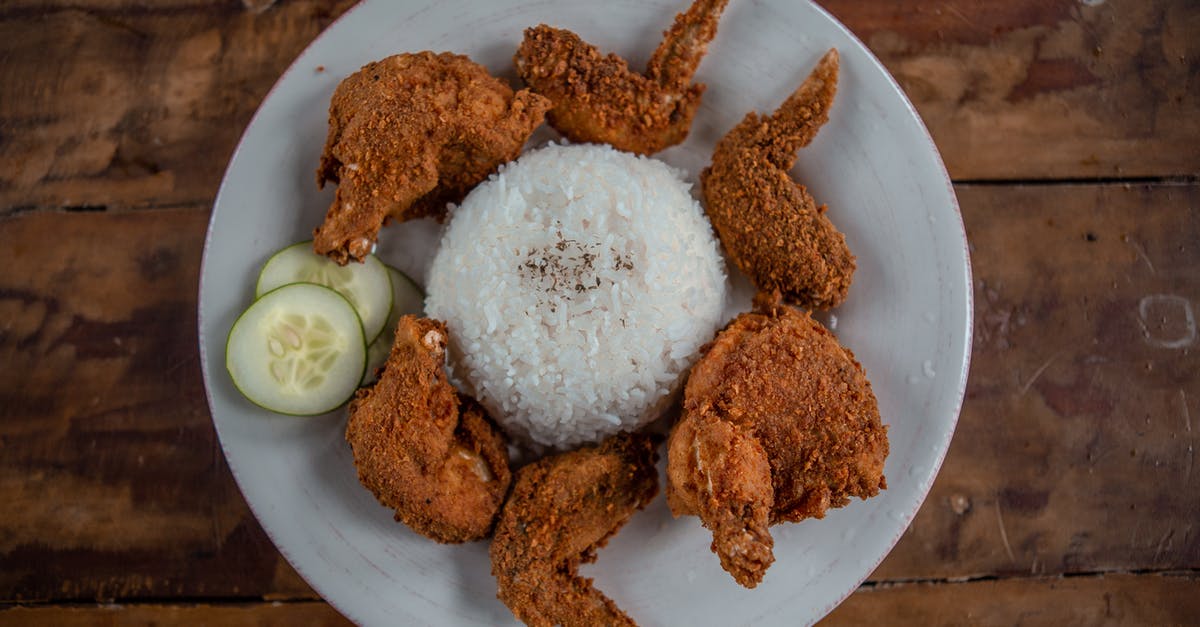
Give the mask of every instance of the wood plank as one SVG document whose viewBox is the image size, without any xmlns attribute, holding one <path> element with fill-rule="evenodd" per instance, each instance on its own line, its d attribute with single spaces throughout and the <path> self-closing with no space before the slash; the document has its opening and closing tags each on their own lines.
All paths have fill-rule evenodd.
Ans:
<svg viewBox="0 0 1200 627">
<path fill-rule="evenodd" d="M 330 22 L 353 3 L 349 0 L 299 0 L 262 13 L 231 3 L 207 3 L 192 11 L 168 6 L 157 10 L 108 2 L 120 10 L 47 6 L 39 10 L 0 13 L 0 90 L 0 210 L 43 206 L 128 207 L 172 205 L 211 201 L 235 144 L 259 103 L 293 58 Z"/>
<path fill-rule="evenodd" d="M 824 627 L 897 624 L 933 626 L 986 625 L 1192 625 L 1200 614 L 1200 580 L 1193 576 L 1129 575 L 1109 575 L 1092 577 L 1013 579 L 952 584 L 902 584 L 860 589 L 818 624 Z"/>
<path fill-rule="evenodd" d="M 1022 179 L 1196 175 L 1200 172 L 1200 128 L 1200 14 L 1191 0 L 1083 2 L 1063 0 L 916 2 L 861 2 L 854 0 L 826 0 L 822 3 L 877 54 L 913 101 L 932 134 L 954 179 Z"/>
<path fill-rule="evenodd" d="M 199 264 L 207 219 L 206 208 L 128 213 L 76 213 L 38 212 L 0 221 L 0 321 L 0 485 L 5 514 L 0 515 L 0 601 L 130 597 L 272 595 L 313 598 L 313 593 L 279 555 L 246 506 L 225 463 L 208 413 L 200 371 L 195 306 Z"/>
<path fill-rule="evenodd" d="M 0 611 L 0 627 L 90 627 L 96 625 L 106 625 L 110 627 L 153 627 L 161 625 L 220 625 L 224 627 L 263 627 L 275 625 L 288 626 L 300 625 L 315 627 L 339 627 L 353 625 L 328 604 L 321 602 L 291 602 L 232 605 L 140 605 L 121 605 L 74 607 L 18 607 Z"/>
<path fill-rule="evenodd" d="M 211 201 L 233 146 L 269 87 L 310 40 L 349 6 L 351 0 L 294 0 L 259 11 L 263 3 L 171 2 L 155 7 L 118 0 L 91 0 L 83 2 L 23 2 L 0 12 L 0 198 L 0 211 L 24 207 L 144 207 Z M 906 89 L 932 131 L 953 176 L 960 179 L 1195 176 L 1200 170 L 1200 115 L 1200 13 L 1188 10 L 1189 0 L 1117 1 L 1082 5 L 1074 0 L 999 2 L 966 0 L 941 3 L 828 1 L 829 8 L 873 48 Z"/>
<path fill-rule="evenodd" d="M 1027 623 L 1076 625 L 1189 624 L 1200 614 L 1200 582 L 1197 578 L 1154 575 L 1112 575 L 1089 577 L 1016 579 L 936 584 L 901 584 L 859 589 L 819 624 L 823 627 L 872 624 L 953 625 L 977 624 L 1010 625 Z M 318 602 L 183 605 L 35 606 L 0 610 L 0 627 L 70 627 L 102 624 L 117 627 L 149 627 L 153 625 L 192 625 L 207 624 L 232 626 L 309 625 L 334 626 L 350 624 L 329 605 Z"/>
<path fill-rule="evenodd" d="M 1200 401 L 1194 306 L 1200 301 L 1199 184 L 1151 186 L 965 186 L 958 188 L 972 244 L 977 306 L 973 370 L 958 433 L 930 498 L 894 552 L 872 576 L 873 581 L 1200 568 L 1200 545 L 1194 516 L 1200 505 L 1193 455 Z M 195 335 L 195 289 L 207 210 L 191 209 L 86 213 L 37 211 L 0 220 L 0 383 L 0 500 L 8 504 L 0 518 L 0 601 L 193 597 L 315 598 L 282 559 L 247 510 L 217 447 L 203 395 Z"/>
<path fill-rule="evenodd" d="M 1200 185 L 1114 186 L 958 187 L 971 247 L 975 285 L 975 326 L 972 364 L 966 399 L 955 438 L 935 486 L 909 532 L 871 578 L 880 580 L 1030 573 L 1070 573 L 1134 569 L 1200 569 L 1200 468 L 1194 456 L 1200 434 L 1200 342 L 1197 338 L 1196 309 L 1200 302 L 1200 225 Z"/>
</svg>

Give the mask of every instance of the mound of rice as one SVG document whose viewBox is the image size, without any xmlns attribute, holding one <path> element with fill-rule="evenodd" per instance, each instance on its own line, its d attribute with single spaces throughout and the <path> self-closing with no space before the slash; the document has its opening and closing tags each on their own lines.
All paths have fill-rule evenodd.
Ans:
<svg viewBox="0 0 1200 627">
<path fill-rule="evenodd" d="M 552 145 L 526 154 L 474 189 L 452 214 L 427 278 L 426 315 L 446 321 L 451 333 L 450 362 L 457 385 L 478 399 L 511 435 L 532 443 L 562 450 L 641 426 L 655 419 L 668 404 L 684 373 L 722 322 L 727 286 L 724 266 L 713 231 L 680 172 L 659 161 L 616 151 L 606 145 Z"/>
</svg>

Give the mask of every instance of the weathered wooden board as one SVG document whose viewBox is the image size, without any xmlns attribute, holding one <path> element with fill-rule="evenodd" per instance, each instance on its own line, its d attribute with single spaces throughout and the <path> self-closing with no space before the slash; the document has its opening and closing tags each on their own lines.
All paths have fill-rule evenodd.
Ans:
<svg viewBox="0 0 1200 627">
<path fill-rule="evenodd" d="M 136 207 L 211 202 L 231 152 L 258 104 L 292 59 L 349 4 L 349 0 L 298 0 L 258 14 L 235 2 L 211 2 L 188 6 L 152 5 L 131 9 L 124 3 L 56 7 L 55 3 L 37 3 L 43 8 L 0 11 L 0 139 L 0 211 L 34 207 Z"/>
<path fill-rule="evenodd" d="M 156 627 L 160 625 L 210 625 L 226 627 L 264 627 L 271 626 L 340 627 L 352 624 L 328 604 L 321 602 L 290 602 L 284 603 L 229 604 L 209 605 L 125 605 L 74 607 L 20 607 L 0 611 L 0 627 L 90 627 L 96 625 L 106 625 L 110 627 Z"/>
<path fill-rule="evenodd" d="M 953 584 L 899 584 L 859 590 L 820 623 L 824 627 L 870 625 L 921 625 L 927 627 L 973 625 L 1085 625 L 1096 627 L 1114 625 L 1193 625 L 1200 614 L 1200 580 L 1192 576 L 1181 577 L 1154 575 L 1109 575 L 1093 577 L 1010 579 Z"/>
<path fill-rule="evenodd" d="M 824 0 L 824 4 L 879 56 L 913 101 L 933 135 L 952 176 L 957 179 L 1027 179 L 1093 177 L 1162 177 L 1200 174 L 1200 14 L 1192 0 L 1138 1 L 1021 0 L 1012 2 L 965 0 L 950 2 L 861 2 L 854 0 Z"/>
<path fill-rule="evenodd" d="M 940 580 L 980 576 L 1200 569 L 1195 512 L 1200 511 L 1193 441 L 1200 428 L 1200 393 L 1194 307 L 1200 302 L 1199 185 L 1120 186 L 1048 186 L 964 186 L 959 192 L 972 245 L 976 286 L 975 349 L 966 405 L 941 476 L 913 526 L 871 580 Z M 207 412 L 196 353 L 195 284 L 208 211 L 196 208 L 109 212 L 34 211 L 0 220 L 0 498 L 7 505 L 0 519 L 0 601 L 194 597 L 315 598 L 279 555 L 250 514 L 224 464 Z"/>
<path fill-rule="evenodd" d="M 1194 455 L 1200 439 L 1200 341 L 1197 337 L 1196 310 L 1200 305 L 1200 188 L 1195 185 L 1067 187 L 960 187 L 958 191 L 971 244 L 975 285 L 975 327 L 972 365 L 966 399 L 956 435 L 933 491 L 906 536 L 872 578 L 935 578 L 1028 573 L 1073 573 L 1135 569 L 1200 569 L 1200 471 Z"/>
<path fill-rule="evenodd" d="M 170 2 L 145 5 L 120 0 L 50 1 L 19 0 L 0 7 L 0 189 L 0 211 L 40 207 L 148 207 L 210 202 L 238 137 L 268 89 L 309 41 L 352 3 L 348 0 L 290 0 L 259 10 L 269 2 Z M 952 175 L 959 180 L 1187 176 L 1200 172 L 1200 15 L 1187 0 L 1080 2 L 1073 0 L 997 2 L 962 0 L 941 3 L 829 1 L 825 4 L 879 55 L 914 101 L 940 147 Z"/>
<path fill-rule="evenodd" d="M 1111 575 L 1094 577 L 1018 579 L 937 584 L 900 584 L 863 589 L 855 593 L 819 624 L 826 627 L 841 625 L 894 624 L 938 626 L 1039 624 L 1044 625 L 1167 625 L 1192 623 L 1200 613 L 1200 581 L 1192 577 Z M 102 624 L 117 627 L 150 627 L 154 625 L 226 625 L 232 627 L 286 625 L 338 626 L 351 624 L 327 604 L 315 602 L 214 605 L 147 605 L 18 607 L 0 611 L 0 627 L 72 627 Z"/>
<path fill-rule="evenodd" d="M 207 409 L 199 365 L 195 306 L 199 264 L 208 210 L 199 208 L 117 213 L 38 212 L 0 220 L 0 439 L 0 500 L 6 504 L 0 519 L 0 600 L 247 595 L 313 596 L 310 590 L 280 557 L 247 508 L 226 466 Z"/>
<path fill-rule="evenodd" d="M 1200 297 L 1200 13 L 1191 0 L 821 1 L 881 58 L 916 104 L 956 180 L 1008 182 L 958 185 L 974 261 L 976 318 L 972 372 L 958 433 L 927 503 L 890 557 L 825 623 L 1010 624 L 1167 624 L 1195 622 L 1200 613 L 1200 498 L 1194 456 L 1200 413 L 1200 362 L 1195 309 Z M 208 210 L 230 153 L 255 108 L 294 57 L 353 0 L 163 0 L 12 0 L 0 6 L 0 497 L 0 601 L 51 604 L 0 610 L 0 624 L 346 624 L 284 561 L 250 513 L 225 464 L 205 404 L 196 345 L 195 287 Z M 180 599 L 180 604 L 82 605 L 97 600 Z M 1066 179 L 1114 179 L 1117 184 L 1036 184 Z M 1118 184 L 1131 179 L 1160 181 L 1151 186 Z"/>
</svg>

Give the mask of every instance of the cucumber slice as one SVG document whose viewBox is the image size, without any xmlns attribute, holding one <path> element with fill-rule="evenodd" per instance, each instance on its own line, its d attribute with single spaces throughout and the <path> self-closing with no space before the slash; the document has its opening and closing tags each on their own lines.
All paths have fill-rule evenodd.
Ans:
<svg viewBox="0 0 1200 627">
<path fill-rule="evenodd" d="M 375 255 L 368 255 L 362 263 L 352 263 L 342 266 L 312 251 L 311 242 L 301 242 L 278 251 L 265 263 L 260 273 L 256 289 L 256 298 L 287 283 L 303 282 L 314 283 L 330 287 L 345 297 L 357 311 L 362 321 L 364 332 L 368 342 L 374 340 L 385 327 L 392 305 L 392 291 L 387 267 Z"/>
<path fill-rule="evenodd" d="M 394 342 L 394 328 L 385 331 L 367 348 L 367 365 L 359 385 L 367 385 L 377 380 L 377 372 L 379 368 L 383 366 L 390 354 L 391 347 Z"/>
<path fill-rule="evenodd" d="M 392 328 L 402 315 L 423 313 L 425 294 L 424 290 L 411 278 L 403 272 L 389 265 L 384 264 L 388 271 L 392 287 L 392 293 L 393 313 L 389 318 Z M 397 315 L 396 310 L 401 311 Z"/>
<path fill-rule="evenodd" d="M 362 381 L 363 385 L 376 380 L 376 371 L 387 361 L 394 338 L 394 333 L 400 318 L 408 314 L 423 314 L 425 293 L 406 273 L 387 265 L 392 287 L 392 311 L 388 318 L 384 331 L 368 346 L 367 368 Z"/>
<path fill-rule="evenodd" d="M 239 317 L 231 328 L 226 345 L 226 365 L 235 385 L 243 395 L 256 404 L 275 412 L 294 415 L 312 415 L 326 413 L 348 401 L 358 387 L 366 364 L 366 344 L 359 315 L 346 298 L 328 287 L 310 283 L 292 283 L 268 292 L 249 306 Z"/>
</svg>

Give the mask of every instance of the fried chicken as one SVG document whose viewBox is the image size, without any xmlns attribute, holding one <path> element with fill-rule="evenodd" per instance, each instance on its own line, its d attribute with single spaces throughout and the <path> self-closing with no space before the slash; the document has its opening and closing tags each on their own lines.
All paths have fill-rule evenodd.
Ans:
<svg viewBox="0 0 1200 627">
<path fill-rule="evenodd" d="M 632 71 L 624 59 L 614 54 L 604 55 L 573 32 L 542 25 L 528 29 L 514 59 L 518 72 L 534 91 L 549 98 L 554 105 L 547 118 L 554 128 L 574 142 L 607 143 L 620 150 L 649 155 L 681 142 L 686 138 L 705 86 L 691 82 L 698 66 L 717 30 L 717 24 L 728 0 L 697 0 L 686 12 L 679 15 L 650 60 L 644 75 Z"/>
<path fill-rule="evenodd" d="M 673 428 L 668 441 L 668 503 L 675 516 L 696 514 L 713 533 L 712 548 L 725 568 L 743 587 L 756 587 L 774 558 L 768 524 L 823 517 L 828 508 L 845 506 L 851 497 L 869 498 L 887 486 L 882 470 L 888 452 L 887 427 L 883 425 L 871 387 L 854 355 L 808 313 L 780 303 L 778 293 L 756 297 L 756 310 L 738 316 L 708 344 L 686 383 L 681 421 Z"/>
<path fill-rule="evenodd" d="M 795 163 L 797 150 L 809 144 L 826 121 L 835 94 L 839 64 L 837 50 L 830 50 L 800 87 L 770 116 L 749 115 L 717 143 L 710 166 L 702 171 L 700 178 L 708 215 L 729 258 L 761 291 L 779 290 L 787 301 L 809 308 L 825 309 L 837 306 L 846 298 L 856 262 L 840 233 L 804 187 L 791 179 L 787 172 Z"/>
<path fill-rule="evenodd" d="M 319 187 L 331 180 L 339 185 L 323 224 L 314 231 L 314 250 L 344 265 L 350 259 L 361 261 L 370 251 L 380 228 L 391 218 L 400 221 L 426 216 L 443 217 L 448 202 L 458 202 L 471 188 L 503 164 L 516 158 L 530 134 L 541 124 L 550 102 L 524 89 L 516 93 L 466 56 L 444 53 L 422 52 L 396 55 L 368 64 L 342 82 L 333 94 L 329 116 L 329 132 L 316 176 Z"/>
<path fill-rule="evenodd" d="M 658 492 L 655 441 L 648 435 L 618 434 L 598 445 L 548 457 L 517 471 L 512 493 L 503 509 L 490 550 L 493 574 L 498 580 L 498 597 L 511 609 L 516 617 L 529 625 L 634 625 L 633 621 L 587 579 L 578 576 L 579 563 L 595 561 L 596 553 L 636 511 L 645 507 Z"/>
<path fill-rule="evenodd" d="M 505 438 L 474 400 L 459 395 L 447 380 L 444 365 L 447 330 L 442 322 L 408 315 L 399 320 L 390 354 L 375 385 L 360 389 L 350 404 L 346 438 L 351 446 L 360 481 L 384 505 L 395 510 L 395 518 L 419 533 L 440 542 L 453 543 L 482 539 L 490 533 L 511 481 Z"/>
</svg>

